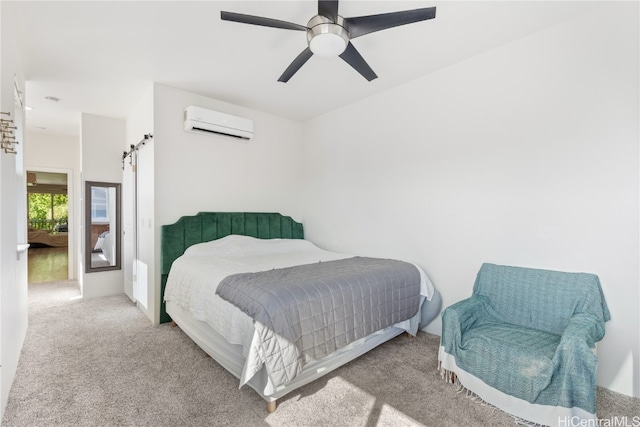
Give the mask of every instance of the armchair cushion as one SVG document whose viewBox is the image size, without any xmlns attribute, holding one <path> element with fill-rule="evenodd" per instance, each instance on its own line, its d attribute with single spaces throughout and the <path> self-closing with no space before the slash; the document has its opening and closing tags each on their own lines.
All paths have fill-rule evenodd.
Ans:
<svg viewBox="0 0 640 427">
<path fill-rule="evenodd" d="M 560 336 L 533 329 L 498 323 L 492 323 L 476 327 L 469 330 L 463 335 L 462 345 L 465 351 L 460 353 L 462 361 L 458 366 L 467 366 L 470 373 L 482 379 L 492 387 L 503 390 L 508 390 L 516 397 L 526 400 L 535 400 L 540 391 L 547 387 L 552 376 L 553 368 L 553 358 L 557 347 L 560 341 Z M 513 361 L 508 367 L 501 363 L 484 363 L 485 360 L 504 361 Z"/>
<path fill-rule="evenodd" d="M 447 308 L 443 313 L 443 326 L 439 359 L 442 370 L 455 372 L 463 385 L 487 401 L 514 415 L 542 424 L 553 424 L 561 413 L 567 416 L 595 414 L 595 385 L 597 358 L 591 348 L 604 336 L 604 324 L 610 317 L 597 275 L 582 273 L 571 273 L 484 264 L 478 274 L 471 297 Z M 527 404 L 567 408 L 568 411 L 542 411 L 535 409 L 518 411 Z M 518 400 L 518 405 L 504 404 L 505 396 Z M 498 390 L 501 399 L 493 399 L 492 390 Z"/>
</svg>

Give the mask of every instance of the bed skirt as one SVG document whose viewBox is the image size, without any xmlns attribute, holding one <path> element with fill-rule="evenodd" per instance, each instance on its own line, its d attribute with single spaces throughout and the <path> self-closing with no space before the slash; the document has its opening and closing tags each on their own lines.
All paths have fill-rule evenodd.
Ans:
<svg viewBox="0 0 640 427">
<path fill-rule="evenodd" d="M 406 331 L 393 325 L 385 329 L 372 334 L 336 351 L 329 355 L 306 364 L 301 372 L 290 382 L 274 389 L 268 380 L 264 366 L 246 383 L 252 388 L 264 399 L 268 402 L 274 401 L 288 393 L 313 381 L 325 375 L 383 343 Z M 205 322 L 193 319 L 190 313 L 170 301 L 166 301 L 166 311 L 186 335 L 223 367 L 239 379 L 242 377 L 245 361 L 241 345 L 230 344 L 226 339 Z"/>
</svg>

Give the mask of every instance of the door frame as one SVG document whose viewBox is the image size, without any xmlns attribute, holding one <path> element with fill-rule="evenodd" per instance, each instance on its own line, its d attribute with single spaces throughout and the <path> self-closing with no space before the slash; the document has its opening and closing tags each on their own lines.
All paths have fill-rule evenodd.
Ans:
<svg viewBox="0 0 640 427">
<path fill-rule="evenodd" d="M 79 260 L 78 254 L 76 250 L 77 245 L 76 238 L 79 234 L 78 225 L 76 222 L 76 209 L 77 201 L 72 169 L 35 166 L 26 165 L 24 169 L 26 177 L 26 171 L 43 172 L 65 174 L 67 177 L 68 214 L 68 280 L 75 280 L 77 277 L 77 267 Z M 28 214 L 28 205 L 27 207 L 27 216 Z M 24 191 L 27 191 L 25 187 Z M 28 195 L 27 202 L 28 204 Z"/>
</svg>

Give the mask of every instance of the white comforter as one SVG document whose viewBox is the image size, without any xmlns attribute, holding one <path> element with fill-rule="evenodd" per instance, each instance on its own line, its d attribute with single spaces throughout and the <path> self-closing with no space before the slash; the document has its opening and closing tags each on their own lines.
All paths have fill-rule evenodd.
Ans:
<svg viewBox="0 0 640 427">
<path fill-rule="evenodd" d="M 186 250 L 183 256 L 174 261 L 169 274 L 165 291 L 165 300 L 170 301 L 191 312 L 194 318 L 207 323 L 232 344 L 241 345 L 246 361 L 240 384 L 246 383 L 263 365 L 264 359 L 252 319 L 233 305 L 217 296 L 215 292 L 220 281 L 231 274 L 264 271 L 272 269 L 352 257 L 353 255 L 339 253 L 322 250 L 308 241 L 296 239 L 275 239 L 265 240 L 245 236 L 231 235 L 218 240 L 194 245 Z M 416 266 L 421 273 L 421 294 L 430 300 L 434 292 L 433 286 L 421 268 Z M 409 330 L 406 320 L 396 326 Z"/>
</svg>

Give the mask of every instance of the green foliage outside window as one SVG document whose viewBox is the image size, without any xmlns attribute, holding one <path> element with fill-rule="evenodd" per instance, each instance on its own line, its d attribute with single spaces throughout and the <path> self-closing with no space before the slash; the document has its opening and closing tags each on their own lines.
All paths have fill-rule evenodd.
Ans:
<svg viewBox="0 0 640 427">
<path fill-rule="evenodd" d="M 68 196 L 64 194 L 30 193 L 28 196 L 28 209 L 29 227 L 36 229 L 45 229 L 50 230 L 57 224 L 66 224 L 68 220 Z"/>
</svg>

